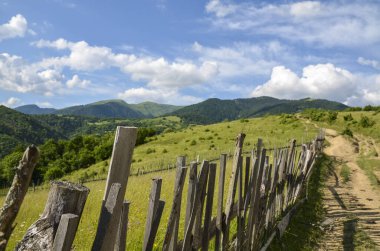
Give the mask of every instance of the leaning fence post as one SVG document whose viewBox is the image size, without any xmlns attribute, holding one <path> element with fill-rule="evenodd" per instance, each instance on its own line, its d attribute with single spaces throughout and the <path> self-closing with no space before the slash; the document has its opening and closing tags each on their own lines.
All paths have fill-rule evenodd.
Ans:
<svg viewBox="0 0 380 251">
<path fill-rule="evenodd" d="M 215 183 L 216 169 L 216 165 L 215 163 L 211 163 L 209 167 L 209 174 L 207 192 L 207 197 L 205 213 L 204 222 L 203 234 L 202 241 L 202 250 L 208 250 L 209 242 L 209 230 L 211 219 L 212 214 L 213 200 Z"/>
<path fill-rule="evenodd" d="M 122 209 L 121 218 L 119 224 L 118 232 L 115 244 L 114 251 L 125 251 L 126 249 L 127 231 L 128 223 L 128 219 L 130 203 L 129 201 L 125 201 L 124 200 Z"/>
<path fill-rule="evenodd" d="M 123 202 L 127 185 L 129 175 L 133 152 L 137 136 L 137 127 L 124 127 L 118 126 L 116 130 L 112 154 L 103 201 L 101 213 L 99 219 L 101 219 L 108 216 L 104 216 L 101 214 L 108 214 L 105 208 L 105 203 L 108 199 L 112 184 L 116 183 L 120 184 L 120 194 L 117 198 L 110 222 L 109 228 L 104 232 L 103 227 L 99 223 L 98 226 L 96 235 L 92 250 L 98 250 L 107 251 L 113 249 L 117 234 Z M 102 238 L 103 243 L 97 242 Z"/>
<path fill-rule="evenodd" d="M 8 240 L 11 235 L 13 229 L 12 225 L 16 217 L 20 207 L 27 192 L 34 168 L 39 158 L 40 154 L 37 147 L 31 145 L 25 151 L 19 165 L 16 169 L 16 171 L 11 188 L 10 188 L 4 203 L 4 205 L 0 210 L 0 251 L 5 250 Z"/>
<path fill-rule="evenodd" d="M 71 249 L 72 244 L 74 240 L 77 229 L 79 222 L 79 216 L 74 214 L 63 214 L 61 217 L 57 232 L 54 239 L 53 246 L 53 251 L 70 251 Z"/>
<path fill-rule="evenodd" d="M 186 232 L 186 228 L 189 222 L 191 216 L 191 212 L 193 205 L 195 196 L 197 180 L 197 162 L 191 162 L 190 166 L 189 181 L 187 197 L 186 213 L 185 220 L 185 227 L 184 231 Z"/>
<path fill-rule="evenodd" d="M 155 238 L 159 223 L 162 213 L 165 202 L 160 201 L 160 197 L 162 182 L 162 178 L 156 178 L 152 180 L 152 187 L 151 192 L 149 198 L 149 205 L 146 223 L 144 239 L 143 246 L 144 251 L 152 250 Z"/>
<path fill-rule="evenodd" d="M 220 157 L 220 166 L 219 179 L 218 198 L 217 211 L 216 226 L 215 247 L 215 251 L 220 250 L 221 240 L 221 234 L 223 230 L 223 206 L 224 192 L 225 174 L 226 168 L 227 154 L 222 154 Z"/>
<path fill-rule="evenodd" d="M 187 167 L 183 166 L 177 169 L 177 177 L 175 185 L 174 196 L 171 213 L 169 218 L 166 232 L 164 240 L 163 249 L 165 251 L 170 249 L 171 250 L 176 250 L 177 248 L 178 229 L 178 227 L 176 232 L 174 227 L 178 226 L 181 207 L 181 204 L 182 192 L 186 176 L 187 171 Z"/>
</svg>

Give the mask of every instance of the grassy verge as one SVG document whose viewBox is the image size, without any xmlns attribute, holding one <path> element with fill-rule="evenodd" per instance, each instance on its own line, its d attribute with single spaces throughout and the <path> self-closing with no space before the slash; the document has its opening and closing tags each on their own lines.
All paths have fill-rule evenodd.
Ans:
<svg viewBox="0 0 380 251">
<path fill-rule="evenodd" d="M 323 221 L 325 212 L 323 208 L 322 198 L 323 194 L 323 188 L 326 177 L 328 177 L 328 171 L 333 163 L 333 161 L 325 155 L 322 155 L 317 162 L 309 182 L 308 191 L 308 201 L 305 202 L 297 213 L 292 219 L 290 225 L 281 239 L 275 239 L 269 250 L 290 250 L 294 251 L 299 250 L 315 250 L 324 232 L 315 224 Z"/>
<path fill-rule="evenodd" d="M 345 164 L 343 164 L 340 172 L 340 176 L 342 177 L 343 183 L 347 183 L 350 179 L 350 168 Z"/>
<path fill-rule="evenodd" d="M 365 157 L 360 157 L 357 162 L 361 169 L 362 168 L 365 172 L 366 174 L 369 178 L 372 185 L 377 188 L 380 188 L 380 160 L 378 159 L 369 159 Z"/>
</svg>

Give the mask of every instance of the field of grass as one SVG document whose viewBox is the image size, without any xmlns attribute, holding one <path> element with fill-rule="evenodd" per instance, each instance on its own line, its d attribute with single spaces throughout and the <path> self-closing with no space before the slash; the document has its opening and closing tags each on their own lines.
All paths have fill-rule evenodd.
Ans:
<svg viewBox="0 0 380 251">
<path fill-rule="evenodd" d="M 222 153 L 234 152 L 235 138 L 239 132 L 243 132 L 247 135 L 244 145 L 244 150 L 248 151 L 253 148 L 258 137 L 263 138 L 265 147 L 282 146 L 286 145 L 291 138 L 295 138 L 300 143 L 305 142 L 315 137 L 317 130 L 313 125 L 303 123 L 295 119 L 289 119 L 284 122 L 284 118 L 280 116 L 269 116 L 267 117 L 234 121 L 204 126 L 194 126 L 174 132 L 168 132 L 151 139 L 149 143 L 140 146 L 135 149 L 132 173 L 139 169 L 150 170 L 175 162 L 176 156 L 187 155 L 188 162 L 195 159 L 199 155 L 201 159 L 208 159 L 217 157 Z M 143 238 L 148 201 L 151 185 L 151 178 L 156 177 L 162 177 L 163 183 L 161 197 L 166 203 L 156 239 L 156 249 L 162 246 L 167 221 L 171 208 L 175 175 L 175 170 L 130 177 L 127 189 L 126 197 L 131 203 L 128 231 L 127 250 L 140 250 Z M 82 216 L 74 244 L 76 250 L 88 250 L 91 246 L 94 239 L 102 199 L 105 185 L 105 181 L 97 181 L 84 184 L 91 190 Z M 49 190 L 38 190 L 34 192 L 29 192 L 26 197 L 16 220 L 17 224 L 7 249 L 12 251 L 16 244 L 22 237 L 28 227 L 38 218 L 44 207 Z M 98 176 L 106 176 L 108 162 L 103 162 L 90 167 L 86 170 L 81 170 L 63 178 L 67 180 L 77 181 L 85 172 L 96 172 Z M 226 176 L 226 190 L 228 187 L 231 161 L 229 161 Z M 183 217 L 181 217 L 179 239 L 183 238 Z M 186 196 L 183 196 L 181 216 L 184 215 Z M 3 201 L 5 197 L 0 197 L 0 205 Z M 183 190 L 187 191 L 187 181 Z M 217 192 L 216 188 L 215 197 Z"/>
</svg>

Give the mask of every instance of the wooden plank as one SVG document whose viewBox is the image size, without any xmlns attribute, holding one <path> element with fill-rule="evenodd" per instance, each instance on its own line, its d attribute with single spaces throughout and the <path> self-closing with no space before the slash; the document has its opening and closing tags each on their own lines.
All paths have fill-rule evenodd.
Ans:
<svg viewBox="0 0 380 251">
<path fill-rule="evenodd" d="M 101 209 L 102 210 L 98 225 L 97 233 L 92 247 L 92 251 L 106 250 L 104 246 L 110 246 L 109 239 L 106 239 L 107 232 L 117 224 L 117 229 L 119 226 L 120 217 L 119 219 L 113 216 L 116 209 L 118 199 L 122 196 L 121 184 L 117 183 L 113 183 L 111 187 L 108 195 L 107 200 L 104 204 Z M 112 243 L 112 248 L 114 248 L 114 243 Z"/>
<path fill-rule="evenodd" d="M 39 159 L 40 155 L 39 151 L 37 147 L 31 144 L 25 151 L 19 164 L 15 170 L 15 175 L 13 180 L 12 185 L 8 192 L 4 202 L 4 206 L 0 210 L 0 251 L 4 251 L 6 247 L 8 241 L 12 233 L 13 229 L 13 223 L 16 218 L 20 208 L 28 189 L 31 179 L 33 171 Z"/>
<path fill-rule="evenodd" d="M 191 245 L 197 245 L 201 246 L 202 238 L 202 230 L 201 232 L 202 224 L 203 212 L 205 201 L 207 190 L 207 188 L 208 178 L 206 178 L 206 179 L 203 185 L 200 196 L 200 200 L 201 204 L 200 203 L 200 208 L 197 213 L 195 220 L 193 231 L 193 244 Z M 206 169 L 206 177 L 209 175 L 209 166 L 211 165 L 208 165 Z"/>
<path fill-rule="evenodd" d="M 125 251 L 126 249 L 127 234 L 128 220 L 129 210 L 130 206 L 130 202 L 128 201 L 124 201 L 122 210 L 121 217 L 119 224 L 119 228 L 115 244 L 114 251 Z"/>
<path fill-rule="evenodd" d="M 182 245 L 182 250 L 185 251 L 190 250 L 190 249 L 192 245 L 192 232 L 197 214 L 200 209 L 201 203 L 201 195 L 203 188 L 203 187 L 206 182 L 208 169 L 208 165 L 209 165 L 208 161 L 203 161 L 200 172 L 196 189 L 195 197 L 194 201 L 194 205 L 192 209 L 191 216 L 188 223 L 186 230 L 184 239 Z"/>
<path fill-rule="evenodd" d="M 161 217 L 162 217 L 163 210 L 165 205 L 165 201 L 161 200 L 159 200 L 157 207 L 157 209 L 152 222 L 150 235 L 148 241 L 146 245 L 146 249 L 143 250 L 153 250 L 154 243 L 155 239 L 158 229 Z"/>
<path fill-rule="evenodd" d="M 195 196 L 197 180 L 197 161 L 196 163 L 195 161 L 190 163 L 189 180 L 187 198 L 186 212 L 185 221 L 185 228 L 184 233 L 186 230 L 186 228 L 189 222 L 193 205 Z"/>
<path fill-rule="evenodd" d="M 233 156 L 232 172 L 230 177 L 230 181 L 226 205 L 226 218 L 225 220 L 226 228 L 223 234 L 223 243 L 228 243 L 229 239 L 229 227 L 231 219 L 231 214 L 234 203 L 235 196 L 236 192 L 238 175 L 238 165 L 239 157 L 241 156 L 243 144 L 245 136 L 246 135 L 242 133 L 237 136 L 236 140 L 234 158 Z"/>
<path fill-rule="evenodd" d="M 179 222 L 180 216 L 180 212 L 182 196 L 182 188 L 181 190 L 181 194 L 178 200 L 178 197 L 176 203 L 179 209 L 179 210 L 176 215 L 174 221 L 175 219 L 174 225 L 172 237 L 171 237 L 169 250 L 173 251 L 177 249 L 178 238 Z M 177 170 L 182 167 L 185 167 L 186 165 L 186 157 L 184 156 L 178 156 L 176 166 L 177 166 Z M 181 173 L 179 172 L 177 172 L 176 177 L 176 184 L 180 177 Z M 186 177 L 186 172 L 185 175 Z"/>
<path fill-rule="evenodd" d="M 236 250 L 242 250 L 242 245 L 244 236 L 243 231 L 244 233 L 244 217 L 242 213 L 243 207 L 243 166 L 242 168 L 243 162 L 243 157 L 241 156 L 239 157 L 238 166 L 238 196 L 237 207 L 238 205 L 237 214 L 237 225 L 236 246 Z"/>
<path fill-rule="evenodd" d="M 225 174 L 226 168 L 227 154 L 222 154 L 220 157 L 220 165 L 219 176 L 218 191 L 218 195 L 216 225 L 216 230 L 215 247 L 215 251 L 216 251 L 220 250 L 222 229 L 223 229 L 223 204 L 224 194 Z"/>
<path fill-rule="evenodd" d="M 53 247 L 52 251 L 70 251 L 71 249 L 72 244 L 74 240 L 77 229 L 79 222 L 79 216 L 74 214 L 63 214 L 61 217 L 54 240 Z"/>
<path fill-rule="evenodd" d="M 244 184 L 244 198 L 245 198 L 248 192 L 248 188 L 250 175 L 250 168 L 251 170 L 250 163 L 251 158 L 250 156 L 246 156 L 245 161 L 245 167 Z"/>
<path fill-rule="evenodd" d="M 178 179 L 176 179 L 174 195 L 172 207 L 168 222 L 166 233 L 164 238 L 163 249 L 161 249 L 165 251 L 170 250 L 174 250 L 177 245 L 178 232 L 178 228 L 176 233 L 175 228 L 177 221 L 179 224 L 179 219 L 181 207 L 182 192 L 185 181 L 187 171 L 187 167 L 183 166 L 178 168 L 177 169 L 177 175 Z M 177 237 L 174 237 L 175 234 L 177 234 Z"/>
<path fill-rule="evenodd" d="M 204 223 L 203 233 L 202 244 L 202 250 L 206 251 L 208 250 L 209 242 L 209 228 L 211 220 L 213 203 L 214 193 L 215 182 L 216 170 L 216 164 L 212 162 L 209 166 L 209 176 L 208 180 L 207 199 L 205 212 Z"/>
<path fill-rule="evenodd" d="M 151 250 L 154 241 L 155 235 L 153 229 L 152 230 L 154 220 L 156 219 L 156 216 L 158 209 L 160 201 L 160 196 L 162 183 L 162 179 L 160 178 L 155 178 L 153 179 L 152 180 L 152 185 L 151 192 L 149 198 L 149 204 L 147 217 L 145 229 L 144 239 L 143 246 L 143 250 Z"/>
<path fill-rule="evenodd" d="M 98 227 L 95 239 L 104 239 L 106 241 L 101 250 L 112 250 L 116 239 L 120 218 L 121 212 L 128 180 L 130 173 L 130 169 L 134 147 L 136 142 L 137 134 L 137 127 L 124 127 L 118 126 L 116 130 L 111 160 L 104 194 L 103 201 L 107 201 L 112 184 L 117 183 L 121 185 L 120 190 L 120 195 L 117 201 L 112 216 L 116 218 L 112 220 L 112 226 L 104 233 L 99 232 L 102 226 L 98 225 Z M 108 211 L 104 209 L 104 204 L 103 202 L 101 213 L 105 213 Z M 106 234 L 104 237 L 98 235 Z M 100 215 L 99 219 L 105 216 Z"/>
</svg>

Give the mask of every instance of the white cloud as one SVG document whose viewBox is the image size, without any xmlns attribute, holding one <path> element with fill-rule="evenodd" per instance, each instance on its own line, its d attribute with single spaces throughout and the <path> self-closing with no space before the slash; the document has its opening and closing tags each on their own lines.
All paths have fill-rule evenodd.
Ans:
<svg viewBox="0 0 380 251">
<path fill-rule="evenodd" d="M 359 57 L 357 61 L 358 63 L 362 65 L 369 66 L 377 70 L 380 70 L 380 62 L 376 60 L 372 60 L 363 58 L 364 57 Z"/>
<path fill-rule="evenodd" d="M 303 41 L 307 43 L 317 44 L 328 47 L 337 46 L 355 46 L 372 45 L 380 42 L 380 17 L 378 13 L 380 12 L 380 5 L 375 1 L 325 1 L 321 2 L 317 1 L 303 1 L 292 3 L 281 4 L 271 3 L 262 4 L 256 2 L 228 3 L 218 0 L 211 0 L 206 6 L 206 11 L 212 15 L 210 20 L 214 26 L 222 29 L 243 31 L 255 35 L 260 34 L 269 35 L 295 41 Z"/>
<path fill-rule="evenodd" d="M 27 31 L 28 30 L 28 26 L 27 21 L 22 15 L 18 14 L 17 15 L 12 17 L 7 23 L 0 25 L 0 41 L 7 39 L 18 37 L 23 37 Z"/>
<path fill-rule="evenodd" d="M 3 105 L 9 107 L 13 107 L 17 106 L 21 104 L 21 100 L 19 98 L 11 97 L 9 99 L 4 102 L 0 103 Z"/>
<path fill-rule="evenodd" d="M 67 81 L 66 84 L 69 88 L 79 87 L 80 88 L 86 88 L 91 82 L 88 80 L 84 80 L 80 79 L 78 75 L 74 74 L 72 78 Z"/>
<path fill-rule="evenodd" d="M 51 103 L 46 101 L 47 102 L 38 102 L 35 104 L 42 108 L 50 108 L 54 107 Z"/>
<path fill-rule="evenodd" d="M 171 89 L 156 89 L 140 87 L 141 88 L 132 88 L 118 94 L 118 97 L 123 99 L 130 103 L 137 103 L 145 101 L 152 101 L 162 103 L 182 105 L 186 105 L 196 103 L 202 101 L 202 99 L 195 97 L 187 95 L 183 95 L 178 92 L 178 90 L 170 88 Z"/>
<path fill-rule="evenodd" d="M 336 67 L 331 64 L 320 64 L 316 65 L 310 65 L 304 68 L 301 78 L 297 74 L 283 66 L 278 66 L 273 68 L 270 80 L 262 85 L 257 86 L 251 94 L 253 96 L 271 96 L 280 98 L 297 99 L 305 97 L 322 98 L 343 102 L 353 95 L 357 93 L 358 78 L 350 72 L 344 69 Z"/>
</svg>

